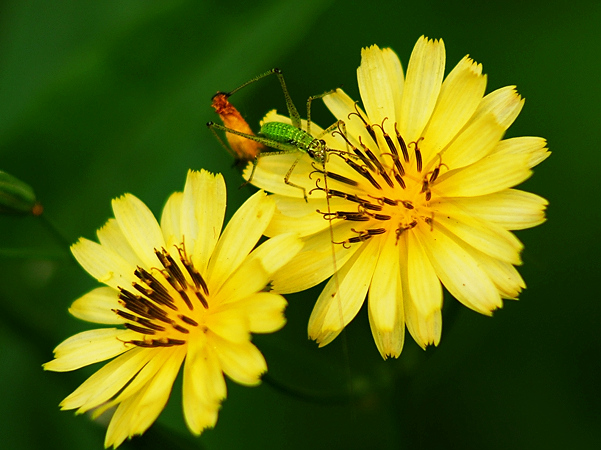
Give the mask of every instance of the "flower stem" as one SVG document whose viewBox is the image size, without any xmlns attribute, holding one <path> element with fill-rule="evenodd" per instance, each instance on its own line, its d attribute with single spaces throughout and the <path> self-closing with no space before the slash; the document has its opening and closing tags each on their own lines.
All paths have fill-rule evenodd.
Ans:
<svg viewBox="0 0 601 450">
<path fill-rule="evenodd" d="M 47 215 L 42 213 L 37 216 L 40 220 L 42 224 L 50 233 L 58 244 L 63 248 L 69 256 L 69 258 L 72 262 L 76 262 L 71 253 L 69 249 L 70 249 L 71 243 L 47 216 Z"/>
<path fill-rule="evenodd" d="M 329 392 L 318 392 L 307 389 L 292 386 L 277 380 L 268 374 L 264 374 L 262 380 L 278 391 L 295 398 L 303 400 L 311 403 L 332 405 L 333 404 L 347 404 L 351 402 L 354 396 L 352 392 L 347 391 Z"/>
</svg>

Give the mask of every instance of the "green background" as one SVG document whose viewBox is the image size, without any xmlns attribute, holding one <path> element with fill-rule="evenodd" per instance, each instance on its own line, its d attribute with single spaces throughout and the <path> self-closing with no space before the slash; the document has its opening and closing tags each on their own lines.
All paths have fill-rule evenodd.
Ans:
<svg viewBox="0 0 601 450">
<path fill-rule="evenodd" d="M 229 189 L 228 216 L 250 195 L 250 188 L 238 189 L 241 179 L 231 160 L 204 125 L 216 117 L 209 105 L 215 91 L 228 90 L 275 66 L 284 70 L 292 96 L 301 108 L 307 97 L 341 85 L 358 100 L 355 71 L 360 61 L 360 48 L 375 43 L 395 49 L 405 68 L 413 45 L 420 35 L 445 39 L 448 71 L 468 52 L 489 76 L 488 91 L 513 83 L 528 101 L 507 136 L 533 135 L 547 138 L 553 154 L 522 187 L 550 199 L 547 224 L 516 234 L 526 245 L 520 270 L 528 285 L 519 302 L 509 302 L 489 319 L 445 298 L 443 335 L 440 347 L 423 352 L 409 338 L 399 360 L 382 361 L 375 348 L 364 308 L 342 337 L 321 351 L 306 338 L 306 323 L 319 289 L 289 297 L 288 326 L 280 333 L 254 338 L 268 360 L 272 377 L 317 395 L 314 399 L 292 397 L 266 383 L 252 390 L 228 382 L 228 395 L 215 428 L 194 439 L 184 427 L 178 383 L 166 409 L 150 431 L 121 448 L 363 449 L 430 448 L 461 449 L 601 448 L 601 359 L 599 274 L 601 106 L 601 3 L 597 1 L 471 1 L 360 2 L 350 7 L 347 1 L 259 1 L 242 7 L 238 1 L 128 1 L 76 2 L 12 0 L 0 5 L 0 168 L 32 184 L 48 216 L 70 243 L 82 236 L 90 238 L 112 213 L 109 200 L 127 191 L 136 194 L 158 215 L 169 193 L 182 189 L 188 167 L 224 173 Z M 97 367 L 62 374 L 42 372 L 41 364 L 51 359 L 53 346 L 75 333 L 92 327 L 68 315 L 69 303 L 98 284 L 74 263 L 37 218 L 0 217 L 0 447 L 4 449 L 101 449 L 105 429 L 84 416 L 60 411 L 57 405 Z M 266 79 L 241 91 L 234 100 L 253 128 L 268 109 L 286 110 L 276 79 Z M 340 403 L 337 394 L 344 390 L 350 373 L 358 397 L 349 404 Z M 315 121 L 325 126 L 333 121 L 323 104 L 315 104 Z"/>
</svg>

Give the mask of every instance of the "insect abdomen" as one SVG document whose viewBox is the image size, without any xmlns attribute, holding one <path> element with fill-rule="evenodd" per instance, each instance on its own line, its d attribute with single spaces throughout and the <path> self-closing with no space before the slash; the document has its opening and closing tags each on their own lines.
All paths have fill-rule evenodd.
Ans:
<svg viewBox="0 0 601 450">
<path fill-rule="evenodd" d="M 290 144 L 298 148 L 299 151 L 305 151 L 313 141 L 313 137 L 304 131 L 289 124 L 278 122 L 269 122 L 262 125 L 260 132 L 267 138 L 281 143 Z"/>
</svg>

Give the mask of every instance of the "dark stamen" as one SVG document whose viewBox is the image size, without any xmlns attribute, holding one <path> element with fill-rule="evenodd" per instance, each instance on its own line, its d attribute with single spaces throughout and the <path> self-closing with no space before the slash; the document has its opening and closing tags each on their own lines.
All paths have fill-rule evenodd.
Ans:
<svg viewBox="0 0 601 450">
<path fill-rule="evenodd" d="M 354 243 L 363 242 L 371 238 L 372 236 L 368 234 L 363 234 L 358 236 L 350 238 L 346 241 L 344 242 L 350 243 Z"/>
<path fill-rule="evenodd" d="M 377 211 L 381 211 L 383 208 L 381 205 L 375 204 L 369 202 L 365 202 L 361 204 L 362 207 L 367 210 Z"/>
<path fill-rule="evenodd" d="M 133 282 L 132 285 L 134 288 L 136 290 L 142 294 L 146 296 L 150 295 L 154 292 L 152 289 L 148 288 L 146 288 L 135 282 Z"/>
<path fill-rule="evenodd" d="M 167 306 L 172 309 L 177 310 L 171 297 L 165 287 L 153 276 L 144 269 L 140 267 L 134 272 L 136 276 L 149 285 L 150 289 L 146 289 L 135 283 L 132 284 L 134 288 L 156 303 Z M 121 293 L 119 297 L 124 300 L 129 301 L 140 302 L 141 297 L 134 295 L 128 291 L 120 288 Z"/>
<path fill-rule="evenodd" d="M 420 137 L 417 141 L 413 142 L 415 151 L 417 171 L 420 172 L 422 171 L 422 157 L 421 152 L 418 147 L 420 141 L 424 139 L 423 137 Z"/>
<path fill-rule="evenodd" d="M 373 214 L 373 217 L 377 220 L 390 220 L 391 218 L 391 216 L 389 215 L 377 214 Z"/>
<path fill-rule="evenodd" d="M 434 221 L 433 217 L 425 217 L 424 220 L 429 226 L 430 224 L 430 231 L 433 231 L 433 225 Z"/>
<path fill-rule="evenodd" d="M 401 176 L 405 175 L 404 167 L 402 166 L 397 149 L 389 135 L 383 130 L 384 137 L 388 146 L 390 150 L 393 155 L 394 163 L 399 175 Z M 396 129 L 396 122 L 395 124 L 395 131 Z"/>
<path fill-rule="evenodd" d="M 193 310 L 194 308 L 192 303 L 185 291 L 182 290 L 178 291 L 178 292 L 190 310 Z"/>
<path fill-rule="evenodd" d="M 409 161 L 409 155 L 407 146 L 404 140 L 398 131 L 397 127 L 397 123 L 395 123 L 395 131 L 401 150 L 403 154 L 404 160 L 407 164 Z"/>
<path fill-rule="evenodd" d="M 170 298 L 167 289 L 150 273 L 143 268 L 138 266 L 134 273 L 137 277 L 148 285 L 152 290 L 165 297 Z"/>
<path fill-rule="evenodd" d="M 156 303 L 166 306 L 175 311 L 178 309 L 175 305 L 173 299 L 169 294 L 165 294 L 155 291 L 147 295 L 149 299 L 150 299 Z"/>
<path fill-rule="evenodd" d="M 157 347 L 161 345 L 159 344 L 155 344 L 155 341 L 145 342 L 146 341 L 135 340 L 131 340 L 133 341 L 129 341 L 129 343 L 133 344 L 139 347 L 148 348 Z"/>
<path fill-rule="evenodd" d="M 370 229 L 366 230 L 369 235 L 371 236 L 383 234 L 387 231 L 386 230 L 385 228 L 378 228 L 376 229 Z"/>
<path fill-rule="evenodd" d="M 346 141 L 347 145 L 351 147 L 353 151 L 366 166 L 371 170 L 373 170 L 373 167 L 369 161 L 362 152 L 353 145 L 350 141 L 345 134 L 340 131 L 340 125 L 337 131 L 332 132 L 332 135 L 338 134 Z M 335 154 L 342 157 L 342 153 L 333 153 Z M 346 152 L 349 154 L 351 153 Z M 332 151 L 329 152 L 332 153 Z"/>
<path fill-rule="evenodd" d="M 112 309 L 113 312 L 119 316 L 127 320 L 134 321 L 136 321 L 137 316 L 131 314 L 118 309 Z"/>
<path fill-rule="evenodd" d="M 196 321 L 189 317 L 184 315 L 178 315 L 178 318 L 184 322 L 188 324 L 193 326 L 197 326 L 199 325 Z"/>
<path fill-rule="evenodd" d="M 355 170 L 362 176 L 368 180 L 372 185 L 378 189 L 381 189 L 381 187 L 373 177 L 370 172 L 363 167 L 355 163 L 350 160 L 345 158 L 345 160 L 349 166 Z"/>
<path fill-rule="evenodd" d="M 403 179 L 400 174 L 396 173 L 395 174 L 395 178 L 399 185 L 404 189 L 406 188 L 406 185 Z"/>
<path fill-rule="evenodd" d="M 342 158 L 345 160 L 346 164 L 350 166 L 352 168 L 358 173 L 363 176 L 368 170 L 367 168 L 356 163 L 350 159 L 348 158 Z"/>
<path fill-rule="evenodd" d="M 186 343 L 186 341 L 182 340 L 167 338 L 163 338 L 159 339 L 154 339 L 148 342 L 147 341 L 133 340 L 128 342 L 140 347 L 146 348 L 165 347 L 169 347 L 177 345 L 182 345 Z"/>
<path fill-rule="evenodd" d="M 396 200 L 390 199 L 386 197 L 381 197 L 380 199 L 382 202 L 391 206 L 396 206 L 398 205 L 398 201 Z"/>
<path fill-rule="evenodd" d="M 365 151 L 367 155 L 377 168 L 378 172 L 391 188 L 394 187 L 392 181 L 386 172 L 384 168 L 379 160 L 373 153 L 370 149 L 366 149 Z"/>
<path fill-rule="evenodd" d="M 133 296 L 129 297 L 125 296 L 120 293 L 119 298 L 123 300 L 122 303 L 124 307 L 141 316 L 151 319 L 155 319 L 163 321 L 166 321 L 168 316 L 167 313 L 146 298 Z M 127 292 L 126 290 L 121 292 Z"/>
<path fill-rule="evenodd" d="M 172 322 L 171 325 L 173 328 L 182 333 L 187 334 L 189 333 L 189 330 L 174 322 Z"/>
<path fill-rule="evenodd" d="M 433 170 L 433 171 L 430 177 L 429 182 L 432 183 L 436 180 L 439 174 L 440 170 L 440 165 Z"/>
<path fill-rule="evenodd" d="M 141 325 L 153 330 L 158 331 L 164 331 L 165 329 L 163 326 L 159 325 L 148 319 L 142 318 L 137 318 L 135 321 Z"/>
<path fill-rule="evenodd" d="M 185 251 L 182 245 L 182 248 L 177 247 L 179 252 L 182 263 L 186 269 L 193 281 L 195 285 L 196 289 L 202 288 L 205 294 L 209 296 L 208 287 L 205 281 L 200 273 L 196 269 L 193 265 L 192 261 L 187 258 Z"/>
<path fill-rule="evenodd" d="M 342 211 L 330 212 L 323 212 L 319 210 L 315 210 L 320 214 L 322 214 L 324 219 L 328 220 L 341 219 L 352 221 L 368 221 L 369 217 L 359 212 L 346 212 Z"/>
<path fill-rule="evenodd" d="M 380 184 L 374 179 L 370 172 L 366 172 L 364 176 L 376 189 L 380 190 L 382 189 Z"/>
<path fill-rule="evenodd" d="M 140 327 L 137 326 L 129 323 L 125 323 L 124 326 L 129 329 L 133 331 L 140 332 L 138 333 L 152 335 L 156 333 L 154 330 L 151 330 Z"/>
<path fill-rule="evenodd" d="M 396 229 L 396 241 L 395 245 L 398 244 L 398 241 L 400 237 L 404 232 L 413 228 L 418 224 L 416 220 L 413 220 L 411 223 L 405 226 L 398 226 L 400 227 Z"/>
<path fill-rule="evenodd" d="M 346 220 L 353 221 L 368 221 L 369 217 L 362 213 L 350 212 L 344 212 L 338 211 L 335 213 Z"/>
<path fill-rule="evenodd" d="M 344 192 L 336 190 L 329 190 L 328 193 L 330 197 L 336 197 L 343 198 L 349 201 L 357 203 L 362 203 L 366 200 L 364 200 L 357 196 L 353 194 L 348 194 Z"/>
<path fill-rule="evenodd" d="M 353 150 L 358 157 L 360 158 L 363 163 L 363 164 L 367 166 L 369 170 L 374 171 L 374 167 L 361 150 L 357 149 L 358 148 L 353 147 Z"/>
<path fill-rule="evenodd" d="M 210 308 L 206 299 L 199 291 L 195 291 L 195 293 L 198 299 L 201 303 L 204 308 L 206 309 Z"/>
<path fill-rule="evenodd" d="M 183 273 L 175 261 L 167 251 L 163 248 L 160 252 L 155 249 L 155 253 L 166 270 L 173 278 L 166 277 L 172 286 L 177 290 L 184 290 L 188 288 L 187 282 Z M 178 281 L 179 287 L 174 284 L 174 281 Z"/>
<path fill-rule="evenodd" d="M 372 128 L 363 117 L 360 113 L 357 107 L 357 102 L 355 102 L 355 107 L 356 113 L 350 113 L 348 116 L 349 120 L 352 115 L 356 115 L 357 116 L 361 119 L 364 124 L 366 129 L 374 141 L 374 142 L 378 143 L 376 138 L 375 133 Z"/>
<path fill-rule="evenodd" d="M 358 184 L 356 181 L 343 176 L 336 173 L 330 172 L 326 172 L 325 175 L 337 181 L 347 184 L 351 186 L 357 186 Z"/>
<path fill-rule="evenodd" d="M 118 296 L 121 300 L 128 301 L 136 301 L 140 299 L 141 297 L 135 295 L 129 291 L 120 287 L 118 287 L 120 293 Z"/>
</svg>

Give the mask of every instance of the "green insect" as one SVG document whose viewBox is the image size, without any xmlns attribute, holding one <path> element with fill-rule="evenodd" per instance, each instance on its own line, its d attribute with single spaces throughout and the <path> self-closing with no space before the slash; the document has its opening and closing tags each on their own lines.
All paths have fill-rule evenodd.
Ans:
<svg viewBox="0 0 601 450">
<path fill-rule="evenodd" d="M 288 92 L 281 70 L 275 68 L 252 79 L 227 94 L 219 93 L 227 98 L 235 92 L 252 83 L 275 73 L 280 83 L 285 99 L 289 115 L 291 119 L 291 124 L 279 122 L 268 122 L 262 125 L 258 136 L 212 122 L 206 124 L 218 138 L 222 142 L 214 130 L 219 130 L 236 135 L 261 144 L 269 148 L 269 150 L 260 152 L 253 160 L 253 168 L 247 182 L 252 180 L 260 157 L 293 153 L 298 153 L 298 157 L 284 176 L 284 183 L 303 190 L 303 196 L 306 202 L 307 197 L 305 188 L 290 181 L 293 170 L 304 155 L 306 154 L 325 169 L 325 165 L 328 158 L 328 154 L 337 151 L 328 148 L 325 142 L 321 137 L 344 124 L 338 121 L 324 131 L 316 138 L 311 133 L 311 102 L 335 91 L 328 91 L 320 95 L 310 97 L 307 101 L 307 121 L 306 130 L 303 130 L 300 116 Z"/>
</svg>

